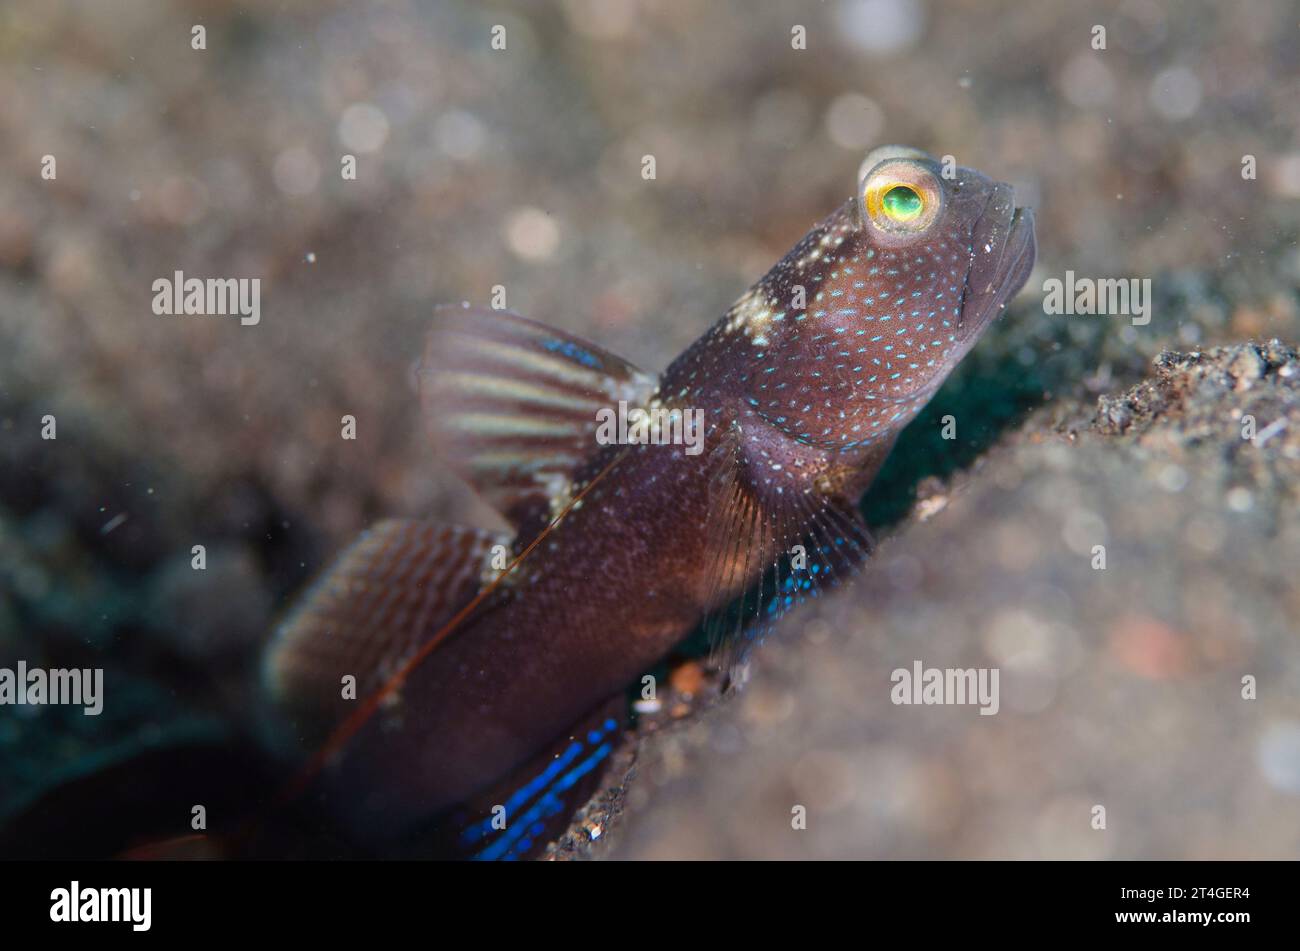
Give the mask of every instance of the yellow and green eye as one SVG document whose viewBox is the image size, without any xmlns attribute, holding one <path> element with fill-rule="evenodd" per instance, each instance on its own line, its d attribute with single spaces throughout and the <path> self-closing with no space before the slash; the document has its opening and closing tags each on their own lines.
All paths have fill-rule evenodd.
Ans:
<svg viewBox="0 0 1300 951">
<path fill-rule="evenodd" d="M 882 210 L 892 220 L 902 223 L 910 222 L 919 217 L 924 209 L 924 202 L 920 194 L 910 186 L 903 184 L 899 184 L 890 188 L 884 193 L 881 203 Z"/>
<path fill-rule="evenodd" d="M 942 183 L 932 169 L 923 161 L 907 156 L 887 157 L 872 167 L 860 170 L 859 193 L 864 219 L 879 232 L 902 239 L 927 233 L 941 216 L 944 200 Z"/>
</svg>

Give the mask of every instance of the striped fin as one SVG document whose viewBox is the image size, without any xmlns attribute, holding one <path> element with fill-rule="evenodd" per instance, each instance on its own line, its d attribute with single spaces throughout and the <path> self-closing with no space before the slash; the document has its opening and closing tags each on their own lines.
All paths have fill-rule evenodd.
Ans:
<svg viewBox="0 0 1300 951">
<path fill-rule="evenodd" d="M 353 702 L 342 699 L 342 677 L 356 676 L 356 698 L 366 697 L 383 685 L 420 646 L 429 635 L 478 593 L 494 544 L 510 545 L 509 537 L 477 530 L 439 525 L 426 520 L 386 520 L 365 531 L 322 576 L 278 630 L 264 658 L 263 675 L 269 692 L 297 722 L 299 736 L 309 741 L 319 739 L 353 709 Z"/>
<path fill-rule="evenodd" d="M 629 407 L 644 405 L 655 389 L 658 381 L 616 356 L 575 337 L 508 312 L 467 306 L 438 308 L 418 372 L 426 429 L 443 459 L 516 526 L 526 522 L 538 504 L 563 497 L 576 470 L 596 452 L 596 411 L 627 401 Z"/>
</svg>

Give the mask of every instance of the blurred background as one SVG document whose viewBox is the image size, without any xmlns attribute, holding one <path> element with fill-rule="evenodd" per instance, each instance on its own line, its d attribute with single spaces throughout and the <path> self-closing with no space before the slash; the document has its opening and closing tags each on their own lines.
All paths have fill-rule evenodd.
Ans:
<svg viewBox="0 0 1300 951">
<path fill-rule="evenodd" d="M 1025 290 L 907 439 L 866 506 L 886 545 L 864 583 L 789 621 L 739 701 L 655 722 L 632 776 L 619 776 L 568 852 L 642 856 L 1067 857 L 1294 856 L 1300 848 L 1300 659 L 1295 630 L 1297 415 L 1294 352 L 1254 348 L 1151 369 L 1157 354 L 1300 337 L 1300 17 L 1289 3 L 845 1 L 754 4 L 611 0 L 546 3 L 17 1 L 0 12 L 0 666 L 104 666 L 111 700 L 99 718 L 59 707 L 0 708 L 0 826 L 137 757 L 194 744 L 233 744 L 255 710 L 255 656 L 292 596 L 356 533 L 382 516 L 425 516 L 487 526 L 493 514 L 433 460 L 422 436 L 410 376 L 433 305 L 462 299 L 484 304 L 500 284 L 512 310 L 587 337 L 649 370 L 660 370 L 852 189 L 863 153 L 886 141 L 914 145 L 1012 183 L 1038 216 L 1039 263 Z M 918 658 L 935 665 L 1006 666 L 1003 715 L 888 705 L 889 670 Z M 152 283 L 174 273 L 261 279 L 261 321 L 154 316 Z M 1044 315 L 1043 280 L 1078 275 L 1152 279 L 1153 321 Z M 1238 433 L 1245 406 L 1291 423 L 1250 456 Z M 128 836 L 93 840 L 70 819 L 51 849 L 116 849 Z M 1085 556 L 1098 538 L 1133 557 L 1094 575 Z M 1088 828 L 1089 809 L 1105 801 L 1123 821 L 1106 832 Z M 940 411 L 959 414 L 956 445 L 927 430 Z M 819 817 L 802 837 L 789 831 L 791 802 Z M 1253 704 L 1239 698 L 1244 673 L 1267 685 Z M 192 545 L 207 546 L 207 571 L 190 570 Z M 343 414 L 356 416 L 357 440 L 338 438 Z M 619 836 L 589 838 L 624 811 Z M 40 438 L 44 415 L 57 417 L 57 441 Z M 342 156 L 356 156 L 356 180 L 341 177 Z M 56 157 L 57 179 L 41 178 L 43 156 Z M 206 50 L 191 48 L 193 25 L 205 26 Z M 493 26 L 505 26 L 506 50 L 491 49 Z"/>
</svg>

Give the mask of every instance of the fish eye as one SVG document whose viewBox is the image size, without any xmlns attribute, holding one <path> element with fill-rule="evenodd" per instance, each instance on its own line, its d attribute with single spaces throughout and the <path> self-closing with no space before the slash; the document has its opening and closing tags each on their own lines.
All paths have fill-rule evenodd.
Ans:
<svg viewBox="0 0 1300 951">
<path fill-rule="evenodd" d="M 929 229 L 938 217 L 943 201 L 943 192 L 933 172 L 919 161 L 905 158 L 885 161 L 868 171 L 863 181 L 860 194 L 865 217 L 875 229 L 889 235 L 906 236 L 919 234 Z"/>
<path fill-rule="evenodd" d="M 920 215 L 924 206 L 923 198 L 909 185 L 901 184 L 894 186 L 886 191 L 882 199 L 882 210 L 891 219 L 900 222 L 909 222 Z"/>
</svg>

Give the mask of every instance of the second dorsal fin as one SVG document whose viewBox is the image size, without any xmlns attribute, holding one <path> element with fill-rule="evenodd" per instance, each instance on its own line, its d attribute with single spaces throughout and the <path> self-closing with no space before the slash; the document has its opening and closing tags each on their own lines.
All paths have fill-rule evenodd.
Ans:
<svg viewBox="0 0 1300 951">
<path fill-rule="evenodd" d="M 351 674 L 355 679 L 354 699 L 368 696 L 383 686 L 444 622 L 470 601 L 480 589 L 494 546 L 510 543 L 505 535 L 414 520 L 392 519 L 373 525 L 338 557 L 279 628 L 263 659 L 263 675 L 269 692 L 295 726 L 298 737 L 308 743 L 320 742 L 350 712 L 351 700 L 340 693 L 341 678 Z"/>
<path fill-rule="evenodd" d="M 618 357 L 576 337 L 508 312 L 468 306 L 438 308 L 419 369 L 419 385 L 426 429 L 444 460 L 514 524 L 519 525 L 538 502 L 562 496 L 576 469 L 595 451 L 596 412 L 624 400 L 630 407 L 643 405 L 656 389 L 657 379 Z"/>
</svg>

